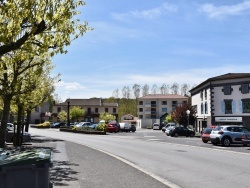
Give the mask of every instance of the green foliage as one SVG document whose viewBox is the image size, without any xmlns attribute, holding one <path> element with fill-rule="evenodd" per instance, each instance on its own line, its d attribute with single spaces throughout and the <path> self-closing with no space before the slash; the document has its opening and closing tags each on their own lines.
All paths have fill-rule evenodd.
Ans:
<svg viewBox="0 0 250 188">
<path fill-rule="evenodd" d="M 58 117 L 60 121 L 66 121 L 67 119 L 67 115 L 66 111 L 62 110 L 62 111 L 58 113 Z"/>
<path fill-rule="evenodd" d="M 50 125 L 50 122 L 48 121 L 46 121 L 43 123 L 35 125 L 38 127 L 48 127 L 49 129 Z"/>
<path fill-rule="evenodd" d="M 107 128 L 107 125 L 104 123 L 99 123 L 96 128 L 96 130 L 101 131 L 102 131 L 106 132 Z"/>
<path fill-rule="evenodd" d="M 116 120 L 116 116 L 113 115 L 106 112 L 102 112 L 104 113 L 100 113 L 99 119 L 102 120 L 103 120 L 107 123 L 111 121 L 112 121 Z"/>
<path fill-rule="evenodd" d="M 173 120 L 171 114 L 168 114 L 166 117 L 166 121 L 167 123 L 172 122 L 173 122 Z"/>
<path fill-rule="evenodd" d="M 74 121 L 78 121 L 80 119 L 78 118 L 84 116 L 85 111 L 83 110 L 85 109 L 83 109 L 78 106 L 74 106 L 70 108 L 70 116 Z"/>
</svg>

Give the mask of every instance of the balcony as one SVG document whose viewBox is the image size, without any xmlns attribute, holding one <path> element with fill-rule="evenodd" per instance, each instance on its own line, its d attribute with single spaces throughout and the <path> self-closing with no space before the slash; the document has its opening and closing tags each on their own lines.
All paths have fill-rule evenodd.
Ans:
<svg viewBox="0 0 250 188">
<path fill-rule="evenodd" d="M 154 104 L 145 104 L 145 107 L 156 107 L 158 105 Z"/>
</svg>

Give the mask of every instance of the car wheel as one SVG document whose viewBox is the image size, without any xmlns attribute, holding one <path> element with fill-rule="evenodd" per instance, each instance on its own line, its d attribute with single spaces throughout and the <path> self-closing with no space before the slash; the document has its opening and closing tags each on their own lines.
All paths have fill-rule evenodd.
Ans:
<svg viewBox="0 0 250 188">
<path fill-rule="evenodd" d="M 228 147 L 230 146 L 231 142 L 231 138 L 227 137 L 225 138 L 223 138 L 222 141 L 221 141 L 223 146 Z"/>
<path fill-rule="evenodd" d="M 175 133 L 174 136 L 177 137 L 178 137 L 178 133 Z"/>
<path fill-rule="evenodd" d="M 209 142 L 207 140 L 203 140 L 204 144 L 205 143 Z"/>
</svg>

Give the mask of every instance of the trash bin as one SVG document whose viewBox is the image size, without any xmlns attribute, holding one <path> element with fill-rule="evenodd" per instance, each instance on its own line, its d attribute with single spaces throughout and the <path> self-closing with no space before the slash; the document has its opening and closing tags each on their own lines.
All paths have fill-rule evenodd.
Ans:
<svg viewBox="0 0 250 188">
<path fill-rule="evenodd" d="M 0 151 L 0 188 L 14 188 L 18 187 L 23 188 L 50 188 L 53 186 L 50 182 L 49 169 L 52 165 L 52 153 L 51 149 L 37 148 L 33 149 L 17 152 L 12 153 L 9 151 L 4 150 Z"/>
</svg>

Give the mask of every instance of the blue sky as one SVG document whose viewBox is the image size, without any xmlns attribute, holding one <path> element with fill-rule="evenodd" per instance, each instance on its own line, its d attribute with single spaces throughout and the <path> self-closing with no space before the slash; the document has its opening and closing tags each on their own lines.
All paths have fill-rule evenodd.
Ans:
<svg viewBox="0 0 250 188">
<path fill-rule="evenodd" d="M 118 89 L 121 91 L 124 86 L 132 88 L 134 84 L 154 86 L 154 84 L 160 87 L 164 84 L 171 86 L 173 83 L 188 84 L 190 88 L 212 77 L 228 73 L 239 73 L 250 72 L 250 0 L 135 0 L 86 0 L 86 6 L 82 7 L 80 19 L 87 22 L 94 30 L 87 33 L 82 37 L 75 41 L 67 49 L 69 53 L 56 56 L 53 60 L 55 67 L 51 75 L 61 73 L 61 82 L 57 83 L 55 92 L 63 100 L 70 98 L 85 99 L 95 97 L 111 97 L 114 90 Z"/>
</svg>

